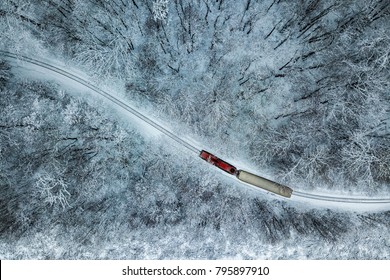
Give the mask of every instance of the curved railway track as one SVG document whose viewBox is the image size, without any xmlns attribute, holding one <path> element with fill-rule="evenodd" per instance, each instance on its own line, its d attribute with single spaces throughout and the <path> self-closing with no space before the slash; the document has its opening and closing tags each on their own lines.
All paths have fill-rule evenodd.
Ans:
<svg viewBox="0 0 390 280">
<path fill-rule="evenodd" d="M 185 147 L 192 152 L 199 154 L 200 150 L 195 147 L 186 141 L 178 137 L 171 132 L 136 110 L 132 107 L 111 94 L 95 86 L 88 81 L 81 78 L 60 68 L 38 60 L 4 51 L 0 51 L 0 54 L 6 57 L 17 60 L 29 63 L 38 66 L 56 73 L 66 77 L 74 81 L 83 85 L 93 91 L 106 98 L 112 102 L 116 105 L 124 109 L 143 121 L 150 125 L 172 139 L 180 144 Z"/>
<path fill-rule="evenodd" d="M 356 197 L 336 196 L 313 194 L 298 191 L 294 191 L 293 196 L 309 199 L 312 199 L 320 201 L 335 202 L 343 203 L 356 204 L 389 204 L 390 206 L 390 198 L 374 198 Z"/>
<path fill-rule="evenodd" d="M 136 109 L 109 93 L 95 86 L 90 82 L 61 68 L 23 55 L 15 54 L 11 52 L 0 50 L 0 55 L 11 60 L 20 61 L 34 65 L 53 72 L 72 80 L 86 87 L 111 101 L 111 102 L 132 114 L 149 125 L 153 127 L 190 151 L 199 155 L 201 149 L 198 148 L 189 143 L 141 113 Z M 314 194 L 298 191 L 294 191 L 293 196 L 310 200 L 352 204 L 377 205 L 389 205 L 390 209 L 390 198 L 351 197 Z"/>
</svg>

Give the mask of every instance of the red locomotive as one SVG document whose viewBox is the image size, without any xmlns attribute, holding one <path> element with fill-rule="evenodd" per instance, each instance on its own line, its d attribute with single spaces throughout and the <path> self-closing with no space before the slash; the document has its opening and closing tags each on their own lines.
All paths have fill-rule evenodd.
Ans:
<svg viewBox="0 0 390 280">
<path fill-rule="evenodd" d="M 290 188 L 260 176 L 242 170 L 238 170 L 232 165 L 224 161 L 210 153 L 206 151 L 202 150 L 199 156 L 206 161 L 211 164 L 215 166 L 232 175 L 235 175 L 239 180 L 251 185 L 255 186 L 267 191 L 289 198 L 291 197 L 293 190 Z"/>
<path fill-rule="evenodd" d="M 224 161 L 217 157 L 206 151 L 202 150 L 199 156 L 211 164 L 216 166 L 217 167 L 230 174 L 235 175 L 237 174 L 237 168 L 232 165 Z"/>
</svg>

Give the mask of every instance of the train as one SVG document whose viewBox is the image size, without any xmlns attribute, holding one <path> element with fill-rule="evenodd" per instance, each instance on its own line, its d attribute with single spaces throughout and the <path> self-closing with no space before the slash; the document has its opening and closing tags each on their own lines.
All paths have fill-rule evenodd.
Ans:
<svg viewBox="0 0 390 280">
<path fill-rule="evenodd" d="M 291 188 L 268 179 L 246 171 L 237 169 L 236 167 L 231 164 L 204 150 L 202 150 L 199 155 L 202 159 L 224 171 L 231 175 L 236 176 L 239 180 L 251 185 L 258 187 L 262 189 L 276 194 L 288 198 L 290 198 L 293 192 Z"/>
</svg>

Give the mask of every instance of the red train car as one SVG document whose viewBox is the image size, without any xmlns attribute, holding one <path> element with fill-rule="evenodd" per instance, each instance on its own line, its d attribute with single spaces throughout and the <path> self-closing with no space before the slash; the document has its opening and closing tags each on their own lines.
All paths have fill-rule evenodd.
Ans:
<svg viewBox="0 0 390 280">
<path fill-rule="evenodd" d="M 222 160 L 217 157 L 206 151 L 202 150 L 199 156 L 211 164 L 216 166 L 217 167 L 230 174 L 235 175 L 237 174 L 237 168 L 232 165 Z"/>
</svg>

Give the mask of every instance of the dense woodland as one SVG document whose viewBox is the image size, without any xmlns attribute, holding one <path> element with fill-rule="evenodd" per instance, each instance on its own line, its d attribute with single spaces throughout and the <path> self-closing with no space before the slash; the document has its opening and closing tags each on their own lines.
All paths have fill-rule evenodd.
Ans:
<svg viewBox="0 0 390 280">
<path fill-rule="evenodd" d="M 283 0 L 256 1 L 112 0 L 63 0 L 27 1 L 5 0 L 0 3 L 0 48 L 38 58 L 54 57 L 86 72 L 97 85 L 122 87 L 128 102 L 168 124 L 175 133 L 192 137 L 216 154 L 246 163 L 258 172 L 300 190 L 389 196 L 390 172 L 390 63 L 390 3 L 385 0 L 359 1 Z M 24 77 L 5 60 L 0 61 L 0 258 L 7 258 L 282 258 L 390 258 L 389 213 L 362 214 L 320 209 L 307 209 L 240 186 L 226 179 L 185 153 L 163 138 L 145 137 L 114 111 L 80 92 L 65 88 L 60 84 Z"/>
</svg>

